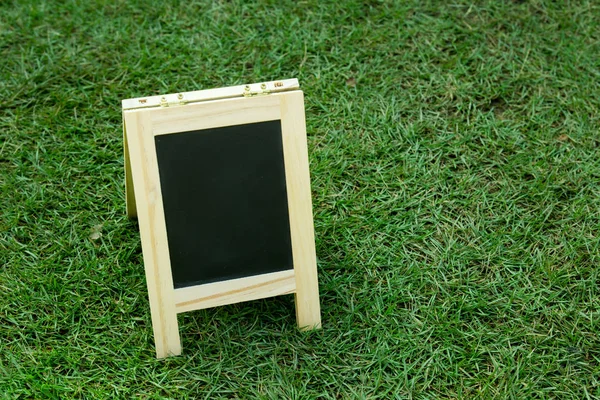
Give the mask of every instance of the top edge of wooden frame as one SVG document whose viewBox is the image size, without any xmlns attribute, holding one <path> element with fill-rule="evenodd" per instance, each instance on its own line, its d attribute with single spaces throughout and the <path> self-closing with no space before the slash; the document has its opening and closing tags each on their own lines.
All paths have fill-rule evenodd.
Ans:
<svg viewBox="0 0 600 400">
<path fill-rule="evenodd" d="M 273 93 L 290 91 L 299 89 L 299 83 L 297 78 L 283 80 L 257 83 L 220 88 L 178 93 L 137 98 L 122 100 L 122 108 L 124 111 L 160 107 L 168 107 L 192 103 L 207 101 L 240 97 L 249 97 Z"/>
</svg>

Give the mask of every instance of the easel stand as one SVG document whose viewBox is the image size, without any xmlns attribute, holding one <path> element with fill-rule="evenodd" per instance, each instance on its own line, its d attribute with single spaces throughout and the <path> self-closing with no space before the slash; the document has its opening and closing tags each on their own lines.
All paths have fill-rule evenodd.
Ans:
<svg viewBox="0 0 600 400">
<path fill-rule="evenodd" d="M 321 324 L 303 96 L 296 79 L 152 97 L 123 100 L 124 141 L 127 213 L 130 218 L 138 217 L 157 358 L 181 354 L 181 345 L 177 317 L 178 313 L 291 293 L 295 294 L 297 325 L 303 330 L 319 328 Z M 215 214 L 231 220 L 214 223 Z M 285 233 L 269 236 L 271 231 Z M 228 162 L 229 148 L 233 156 Z M 217 151 L 220 157 L 210 158 Z M 272 199 L 273 204 L 262 205 Z M 231 227 L 222 231 L 221 226 Z"/>
</svg>

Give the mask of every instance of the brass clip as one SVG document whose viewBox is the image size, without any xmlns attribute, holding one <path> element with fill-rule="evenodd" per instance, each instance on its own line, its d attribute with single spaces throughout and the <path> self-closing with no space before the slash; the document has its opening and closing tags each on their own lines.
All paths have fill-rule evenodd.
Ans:
<svg viewBox="0 0 600 400">
<path fill-rule="evenodd" d="M 250 85 L 246 85 L 244 88 L 243 96 L 246 97 L 250 97 L 262 95 L 267 95 L 271 93 L 271 91 L 267 89 L 267 84 L 263 82 L 260 86 L 260 91 L 252 91 L 252 89 Z"/>
<path fill-rule="evenodd" d="M 171 99 L 171 100 L 167 99 L 167 96 L 162 96 L 160 100 L 160 106 L 163 107 L 168 107 L 180 105 L 184 105 L 188 102 L 184 99 L 184 94 L 180 93 L 176 95 L 176 101 L 175 99 Z M 173 97 L 173 94 L 169 96 Z"/>
</svg>

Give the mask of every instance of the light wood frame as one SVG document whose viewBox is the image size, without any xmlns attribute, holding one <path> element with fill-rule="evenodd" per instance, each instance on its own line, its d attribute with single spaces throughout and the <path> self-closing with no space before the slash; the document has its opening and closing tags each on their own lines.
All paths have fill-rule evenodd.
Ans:
<svg viewBox="0 0 600 400">
<path fill-rule="evenodd" d="M 244 97 L 239 94 L 248 94 L 250 86 L 220 89 L 220 94 L 230 94 L 216 100 L 202 99 L 210 96 L 203 92 L 195 92 L 199 101 L 177 106 L 133 108 L 138 99 L 123 100 L 125 168 L 126 174 L 127 215 L 138 218 L 156 349 L 157 358 L 181 354 L 181 346 L 177 318 L 178 313 L 291 293 L 295 294 L 297 325 L 303 330 L 320 328 L 321 324 L 308 157 L 303 92 L 295 90 Z M 280 119 L 281 125 L 292 250 L 294 269 L 213 283 L 175 289 L 173 285 L 166 227 L 154 136 L 160 135 L 259 122 Z M 258 84 L 258 88 L 281 88 L 285 90 L 297 88 L 297 79 L 285 81 L 285 88 L 273 82 Z"/>
</svg>

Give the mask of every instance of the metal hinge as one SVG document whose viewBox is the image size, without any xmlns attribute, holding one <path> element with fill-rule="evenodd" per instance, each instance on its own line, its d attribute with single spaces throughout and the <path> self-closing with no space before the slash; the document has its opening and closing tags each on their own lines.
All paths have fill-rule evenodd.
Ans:
<svg viewBox="0 0 600 400">
<path fill-rule="evenodd" d="M 251 85 L 246 85 L 244 89 L 243 96 L 246 97 L 250 97 L 262 95 L 266 95 L 271 93 L 271 90 L 269 90 L 266 83 L 262 83 L 260 86 L 260 90 L 254 90 L 253 92 Z M 274 84 L 277 88 L 277 84 L 281 82 L 275 82 Z"/>
<path fill-rule="evenodd" d="M 163 107 L 168 107 L 184 105 L 187 103 L 182 93 L 179 93 L 175 95 L 166 95 L 161 97 L 160 102 L 160 106 Z"/>
</svg>

